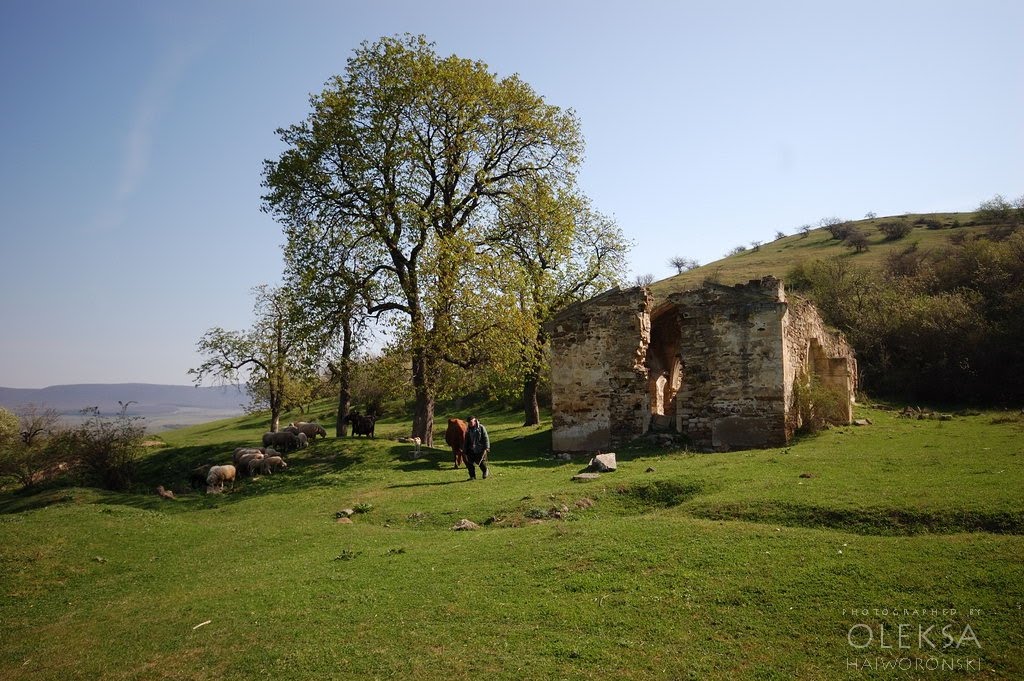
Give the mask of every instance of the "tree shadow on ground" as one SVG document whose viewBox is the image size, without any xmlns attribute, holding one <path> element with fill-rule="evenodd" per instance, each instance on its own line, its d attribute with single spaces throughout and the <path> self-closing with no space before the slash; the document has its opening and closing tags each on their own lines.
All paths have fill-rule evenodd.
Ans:
<svg viewBox="0 0 1024 681">
<path fill-rule="evenodd" d="M 17 490 L 0 496 L 0 515 L 15 514 L 44 508 L 56 504 L 71 502 L 75 500 L 75 487 L 69 484 L 61 484 Z"/>
<path fill-rule="evenodd" d="M 391 484 L 387 486 L 388 489 L 401 488 L 408 488 L 430 486 L 441 486 L 466 483 L 472 481 L 467 477 L 450 480 L 414 483 L 403 483 Z"/>
<path fill-rule="evenodd" d="M 151 453 L 139 462 L 132 488 L 127 491 L 114 491 L 78 486 L 80 482 L 69 478 L 43 488 L 0 495 L 0 515 L 18 513 L 67 502 L 119 505 L 165 512 L 183 512 L 208 509 L 268 494 L 292 493 L 315 488 L 333 487 L 338 484 L 336 474 L 365 461 L 364 457 L 328 444 L 320 447 L 314 446 L 284 455 L 288 468 L 273 475 L 238 478 L 230 493 L 205 495 L 205 484 L 195 489 L 189 485 L 189 476 L 193 469 L 204 464 L 221 465 L 230 463 L 234 448 L 241 446 L 252 446 L 250 442 L 240 441 L 198 446 L 170 447 Z M 156 494 L 158 484 L 176 495 L 175 501 L 165 500 Z M 258 487 L 252 483 L 258 479 Z"/>
</svg>

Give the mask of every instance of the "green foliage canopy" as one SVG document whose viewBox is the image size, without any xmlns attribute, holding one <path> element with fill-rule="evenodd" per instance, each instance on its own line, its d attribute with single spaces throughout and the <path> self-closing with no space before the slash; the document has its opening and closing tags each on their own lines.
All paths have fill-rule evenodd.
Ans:
<svg viewBox="0 0 1024 681">
<path fill-rule="evenodd" d="M 478 250 L 488 229 L 495 225 L 504 200 L 525 185 L 541 180 L 556 184 L 572 181 L 584 145 L 575 113 L 548 104 L 516 75 L 498 79 L 484 63 L 453 56 L 441 57 L 424 37 L 406 35 L 362 44 L 348 61 L 344 74 L 332 78 L 321 93 L 310 98 L 311 112 L 304 121 L 277 131 L 287 148 L 278 159 L 264 162 L 264 209 L 280 221 L 291 237 L 312 224 L 329 224 L 345 233 L 344 242 L 360 251 L 368 278 L 376 283 L 375 298 L 367 310 L 372 314 L 397 313 L 411 347 L 416 410 L 412 431 L 429 445 L 433 428 L 434 378 L 444 361 L 465 366 L 481 361 L 484 340 L 499 328 L 500 310 L 509 308 L 501 287 L 478 276 L 489 269 Z"/>
</svg>

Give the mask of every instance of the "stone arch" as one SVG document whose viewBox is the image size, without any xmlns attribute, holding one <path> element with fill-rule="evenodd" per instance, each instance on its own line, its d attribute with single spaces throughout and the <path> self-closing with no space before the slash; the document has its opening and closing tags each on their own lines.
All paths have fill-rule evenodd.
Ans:
<svg viewBox="0 0 1024 681">
<path fill-rule="evenodd" d="M 681 352 L 681 332 L 678 308 L 673 305 L 667 305 L 652 313 L 650 343 L 647 350 L 648 390 L 652 420 L 652 427 L 665 430 L 674 429 L 676 409 L 675 401 L 684 381 L 684 364 Z"/>
</svg>

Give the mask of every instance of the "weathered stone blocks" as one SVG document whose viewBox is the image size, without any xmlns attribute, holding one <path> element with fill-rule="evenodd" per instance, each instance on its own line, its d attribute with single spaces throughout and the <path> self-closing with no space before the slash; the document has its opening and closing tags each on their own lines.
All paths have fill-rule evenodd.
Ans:
<svg viewBox="0 0 1024 681">
<path fill-rule="evenodd" d="M 770 277 L 735 286 L 708 285 L 672 295 L 656 305 L 647 288 L 615 289 L 565 310 L 549 326 L 552 342 L 553 443 L 555 451 L 597 451 L 655 430 L 686 436 L 695 446 L 717 450 L 784 445 L 799 425 L 799 413 L 794 404 L 795 387 L 812 379 L 837 390 L 849 422 L 856 383 L 856 364 L 851 347 L 839 335 L 829 331 L 812 305 L 802 300 L 788 301 L 781 281 Z"/>
</svg>

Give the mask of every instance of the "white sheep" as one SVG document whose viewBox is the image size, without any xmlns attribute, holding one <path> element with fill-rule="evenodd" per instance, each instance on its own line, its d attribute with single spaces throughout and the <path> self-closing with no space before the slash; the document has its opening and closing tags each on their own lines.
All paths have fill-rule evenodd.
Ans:
<svg viewBox="0 0 1024 681">
<path fill-rule="evenodd" d="M 207 494 L 223 492 L 225 482 L 230 482 L 232 490 L 236 476 L 236 468 L 232 465 L 224 465 L 211 467 L 207 477 Z"/>
</svg>

